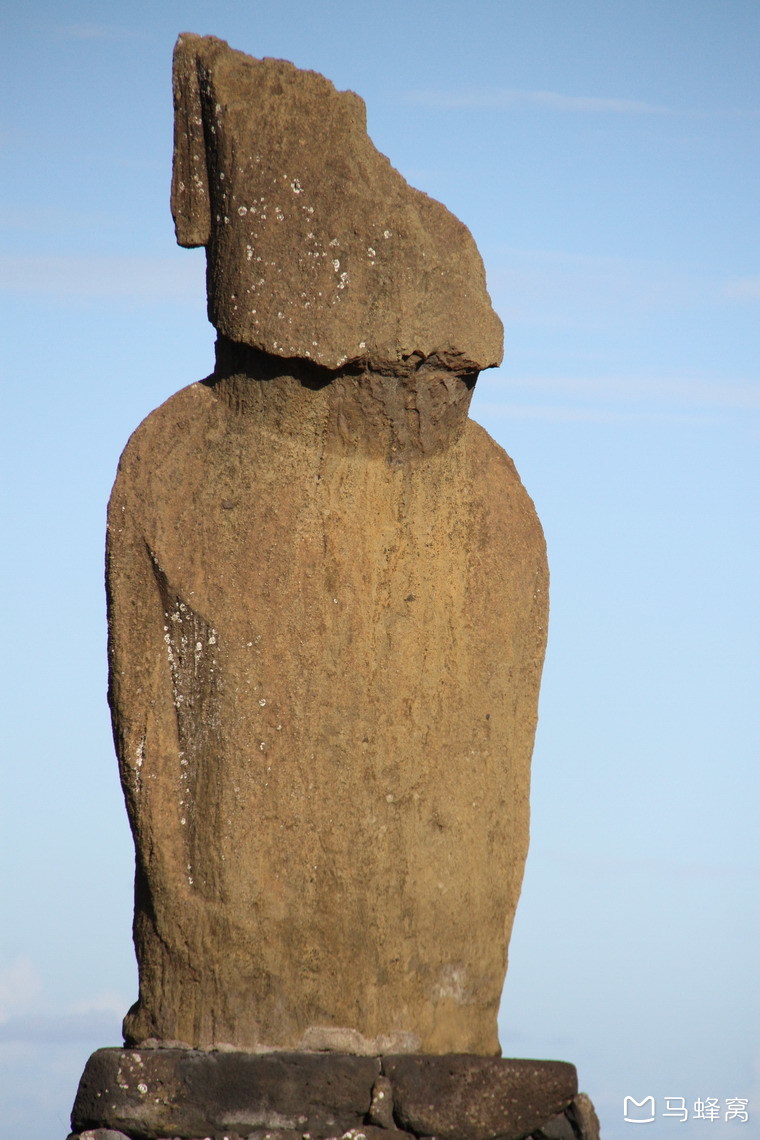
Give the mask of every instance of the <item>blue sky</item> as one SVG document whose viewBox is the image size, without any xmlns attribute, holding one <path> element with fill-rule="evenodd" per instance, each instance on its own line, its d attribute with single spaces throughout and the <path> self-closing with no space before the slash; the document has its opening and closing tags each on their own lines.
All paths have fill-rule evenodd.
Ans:
<svg viewBox="0 0 760 1140">
<path fill-rule="evenodd" d="M 216 35 L 249 54 L 285 57 L 363 95 L 372 138 L 410 182 L 442 201 L 469 225 L 483 253 L 492 297 L 506 328 L 505 365 L 480 379 L 471 411 L 514 458 L 546 528 L 552 576 L 552 615 L 534 765 L 532 844 L 500 1021 L 504 1054 L 572 1059 L 602 1116 L 604 1140 L 621 1140 L 635 1130 L 621 1118 L 624 1095 L 696 1098 L 750 1098 L 750 1122 L 660 1119 L 646 1135 L 726 1138 L 753 1135 L 760 1115 L 758 844 L 758 579 L 760 199 L 760 6 L 753 0 L 418 0 L 250 3 L 46 3 L 4 4 L 6 88 L 0 197 L 4 412 L 0 453 L 6 555 L 0 569 L 4 602 L 2 836 L 4 855 L 0 941 L 0 1116 L 9 1135 L 41 1140 L 64 1135 L 78 1076 L 91 1049 L 119 1042 L 119 1021 L 136 994 L 131 938 L 132 849 L 116 775 L 107 711 L 102 557 L 105 506 L 121 449 L 134 428 L 163 398 L 211 371 L 213 331 L 206 320 L 202 252 L 177 249 L 168 208 L 171 150 L 170 52 L 180 30 Z"/>
</svg>

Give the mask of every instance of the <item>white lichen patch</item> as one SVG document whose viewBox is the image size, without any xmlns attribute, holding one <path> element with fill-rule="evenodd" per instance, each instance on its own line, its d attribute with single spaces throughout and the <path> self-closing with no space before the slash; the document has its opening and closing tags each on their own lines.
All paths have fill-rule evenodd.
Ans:
<svg viewBox="0 0 760 1140">
<path fill-rule="evenodd" d="M 116 1076 L 116 1083 L 121 1090 L 126 1091 L 131 1090 L 142 1075 L 143 1062 L 139 1053 L 127 1054 L 119 1061 Z M 136 1085 L 139 1091 L 144 1081 Z M 146 1093 L 148 1086 L 144 1086 Z"/>
<path fill-rule="evenodd" d="M 457 963 L 447 963 L 440 969 L 438 982 L 431 988 L 435 999 L 447 998 L 463 1005 L 472 1004 L 474 999 L 472 994 L 467 984 L 467 970 L 465 966 Z"/>
</svg>

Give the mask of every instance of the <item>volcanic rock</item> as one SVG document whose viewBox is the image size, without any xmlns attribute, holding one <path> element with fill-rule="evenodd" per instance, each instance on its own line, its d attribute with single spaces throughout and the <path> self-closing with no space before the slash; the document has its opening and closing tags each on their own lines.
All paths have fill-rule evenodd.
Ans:
<svg viewBox="0 0 760 1140">
<path fill-rule="evenodd" d="M 174 66 L 175 140 L 172 204 L 179 244 L 207 247 L 209 317 L 226 337 L 282 357 L 306 358 L 333 369 L 354 361 L 369 361 L 376 371 L 412 357 L 445 357 L 459 371 L 486 368 L 502 360 L 502 327 L 488 300 L 482 262 L 468 229 L 441 204 L 409 186 L 367 137 L 365 105 L 353 91 L 338 92 L 326 78 L 281 60 L 250 58 L 218 39 L 185 34 L 176 43 Z"/>
<path fill-rule="evenodd" d="M 547 569 L 541 525 L 509 457 L 466 415 L 478 369 L 499 359 L 500 327 L 487 299 L 479 256 L 466 229 L 440 206 L 408 186 L 365 137 L 360 100 L 280 61 L 253 61 L 216 40 L 183 36 L 175 56 L 176 131 L 174 205 L 180 241 L 208 244 L 210 313 L 220 329 L 214 373 L 173 396 L 137 429 L 122 456 L 109 508 L 107 554 L 111 710 L 124 790 L 136 848 L 135 940 L 140 974 L 139 999 L 124 1021 L 127 1044 L 229 1049 L 498 1055 L 496 1018 L 528 841 L 529 770 L 547 622 Z"/>
</svg>

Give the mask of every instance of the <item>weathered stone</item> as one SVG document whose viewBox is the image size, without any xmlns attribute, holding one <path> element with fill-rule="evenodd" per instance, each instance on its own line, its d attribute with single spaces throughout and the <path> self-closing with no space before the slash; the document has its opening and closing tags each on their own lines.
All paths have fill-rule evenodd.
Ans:
<svg viewBox="0 0 760 1140">
<path fill-rule="evenodd" d="M 496 360 L 495 327 L 472 239 L 442 207 L 407 187 L 365 138 L 357 97 L 337 94 L 326 80 L 279 62 L 250 60 L 215 40 L 182 37 L 176 58 L 177 154 L 175 206 L 180 241 L 208 241 L 212 316 L 221 329 L 214 375 L 172 397 L 140 426 L 124 451 L 108 511 L 110 701 L 122 779 L 137 851 L 135 937 L 140 975 L 139 1001 L 124 1021 L 127 1044 L 246 1049 L 335 1050 L 369 1055 L 406 1052 L 498 1054 L 497 1014 L 528 839 L 529 769 L 546 632 L 547 572 L 541 525 L 509 458 L 466 414 L 479 366 Z M 323 270 L 299 268 L 304 216 L 328 251 L 378 249 L 386 221 L 391 235 L 372 269 L 357 269 L 336 304 L 318 303 Z M 303 292 L 316 302 L 292 323 L 292 339 L 272 341 L 273 311 L 256 327 L 231 314 L 258 256 L 264 257 L 262 304 L 283 305 Z M 264 194 L 268 213 L 248 256 L 243 223 Z M 299 320 L 324 323 L 324 340 Z M 324 348 L 305 360 L 312 334 Z M 347 350 L 357 337 L 367 342 L 358 357 Z"/>
<path fill-rule="evenodd" d="M 600 1124 L 592 1102 L 585 1093 L 579 1093 L 575 1098 L 568 1112 L 575 1123 L 581 1140 L 600 1140 Z"/>
<path fill-rule="evenodd" d="M 332 1136 L 327 1140 L 417 1140 L 411 1134 L 400 1130 L 393 1126 L 389 1129 L 371 1124 L 365 1124 L 361 1126 L 351 1129 L 345 1133 Z"/>
<path fill-rule="evenodd" d="M 440 1140 L 517 1140 L 530 1134 L 551 1118 L 566 1109 L 577 1093 L 577 1077 L 574 1065 L 561 1062 L 488 1058 L 467 1056 L 432 1057 L 410 1056 L 383 1059 L 383 1070 L 393 1084 L 394 1116 L 399 1126 L 418 1135 L 434 1136 Z"/>
<path fill-rule="evenodd" d="M 384 1076 L 379 1076 L 373 1086 L 368 1116 L 368 1122 L 387 1129 L 395 1128 L 393 1113 L 393 1092 L 390 1080 Z"/>
<path fill-rule="evenodd" d="M 291 1129 L 257 1129 L 247 1135 L 246 1140 L 303 1140 L 303 1132 Z"/>
<path fill-rule="evenodd" d="M 488 300 L 482 263 L 468 230 L 440 204 L 409 186 L 367 137 L 365 104 L 354 92 L 338 92 L 326 78 L 281 60 L 250 58 L 215 38 L 184 35 L 177 42 L 174 61 L 175 147 L 172 204 L 178 240 L 184 246 L 207 246 L 210 320 L 228 338 L 283 357 L 310 358 L 333 369 L 352 361 L 370 361 L 376 371 L 415 355 L 445 357 L 467 372 L 498 364 L 502 351 L 502 328 Z"/>
<path fill-rule="evenodd" d="M 566 1111 L 554 1116 L 537 1130 L 531 1134 L 531 1140 L 578 1140 L 578 1134 L 570 1118 L 571 1106 Z"/>
<path fill-rule="evenodd" d="M 362 1127 L 370 1103 L 372 1086 L 379 1072 L 379 1062 L 372 1058 L 315 1054 L 279 1053 L 275 1054 L 209 1053 L 172 1049 L 100 1049 L 90 1057 L 82 1077 L 72 1113 L 72 1129 L 76 1132 L 92 1127 L 118 1128 L 141 1140 L 170 1136 L 194 1137 L 225 1131 L 246 1135 L 257 1130 L 285 1130 L 302 1134 L 308 1131 L 315 1140 Z"/>
<path fill-rule="evenodd" d="M 130 1140 L 130 1138 L 123 1132 L 107 1128 L 96 1128 L 94 1129 L 88 1129 L 82 1133 L 70 1135 L 66 1140 Z"/>
<path fill-rule="evenodd" d="M 529 768 L 546 626 L 546 572 L 543 540 L 535 512 L 507 456 L 465 414 L 461 394 L 448 440 L 430 402 L 460 388 L 440 371 L 420 369 L 405 387 L 396 378 L 340 375 L 319 386 L 293 367 L 265 379 L 242 349 L 232 366 L 226 359 L 211 383 L 192 386 L 171 399 L 136 431 L 123 457 L 109 510 L 108 575 L 112 709 L 125 791 L 137 848 L 135 940 L 140 968 L 140 1003 L 124 1023 L 129 1043 L 160 1041 L 202 1047 L 334 1049 L 359 1052 L 498 1052 L 496 1019 L 528 839 Z M 404 400 L 413 405 L 405 435 L 396 426 Z"/>
</svg>

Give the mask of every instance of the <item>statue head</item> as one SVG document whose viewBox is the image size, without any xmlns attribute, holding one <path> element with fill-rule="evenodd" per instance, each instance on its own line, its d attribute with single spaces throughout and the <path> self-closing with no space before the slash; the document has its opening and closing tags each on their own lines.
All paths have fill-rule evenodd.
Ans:
<svg viewBox="0 0 760 1140">
<path fill-rule="evenodd" d="M 339 92 L 325 77 L 277 59 L 253 59 L 213 37 L 181 35 L 174 53 L 175 136 L 172 207 L 179 245 L 206 247 L 209 319 L 229 339 L 280 357 L 310 360 L 332 370 L 363 362 L 376 369 L 434 356 L 455 371 L 473 373 L 501 362 L 502 326 L 489 301 L 482 262 L 468 229 L 438 202 L 410 187 L 367 137 L 365 103 L 351 91 Z"/>
</svg>

